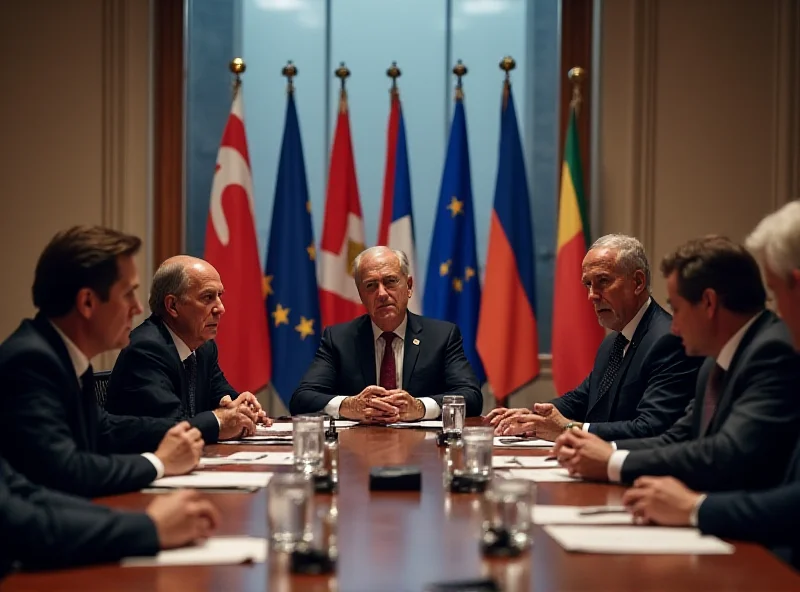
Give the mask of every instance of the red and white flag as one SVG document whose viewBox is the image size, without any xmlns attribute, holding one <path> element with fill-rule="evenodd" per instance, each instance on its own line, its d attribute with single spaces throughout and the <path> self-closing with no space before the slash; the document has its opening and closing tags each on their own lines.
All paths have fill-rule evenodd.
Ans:
<svg viewBox="0 0 800 592">
<path fill-rule="evenodd" d="M 205 242 L 205 259 L 217 269 L 223 282 L 225 313 L 220 322 L 216 339 L 219 351 L 220 367 L 231 385 L 238 391 L 255 391 L 267 385 L 271 377 L 271 354 L 266 313 L 263 296 L 263 283 L 255 227 L 252 180 L 244 121 L 242 94 L 240 85 L 235 92 L 230 115 L 223 134 L 213 179 Z"/>
<path fill-rule="evenodd" d="M 327 326 L 352 320 L 366 312 L 358 295 L 352 272 L 352 265 L 355 258 L 365 247 L 364 228 L 355 169 L 346 93 L 342 89 L 339 112 L 331 156 L 324 222 L 321 244 L 318 276 L 322 325 Z"/>
</svg>

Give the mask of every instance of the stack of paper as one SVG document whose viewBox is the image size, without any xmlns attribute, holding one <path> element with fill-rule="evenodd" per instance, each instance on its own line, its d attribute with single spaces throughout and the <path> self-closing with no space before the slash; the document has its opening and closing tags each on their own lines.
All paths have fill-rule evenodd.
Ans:
<svg viewBox="0 0 800 592">
<path fill-rule="evenodd" d="M 516 437 L 494 437 L 493 444 L 499 447 L 514 447 L 525 448 L 529 447 L 536 448 L 543 448 L 548 449 L 554 446 L 553 442 L 539 439 L 528 439 Z"/>
<path fill-rule="evenodd" d="M 389 427 L 398 428 L 434 428 L 443 429 L 443 422 L 440 420 L 422 420 L 424 421 L 408 422 L 400 422 L 388 424 Z"/>
<path fill-rule="evenodd" d="M 265 452 L 267 453 L 243 451 L 232 454 L 228 456 L 216 457 L 204 457 L 200 459 L 199 467 L 240 464 L 245 465 L 292 465 L 294 462 L 293 454 L 289 453 Z"/>
<path fill-rule="evenodd" d="M 545 456 L 533 456 L 529 457 L 515 456 L 494 456 L 492 459 L 492 466 L 496 468 L 539 468 L 558 467 L 558 461 Z"/>
<path fill-rule="evenodd" d="M 615 525 L 629 525 L 633 523 L 633 517 L 624 507 L 598 506 L 583 507 L 579 506 L 566 506 L 536 505 L 531 509 L 534 523 L 542 525 L 557 524 L 598 525 L 602 524 Z"/>
<path fill-rule="evenodd" d="M 153 557 L 132 557 L 121 560 L 122 567 L 163 566 L 210 565 L 227 565 L 251 562 L 261 563 L 265 562 L 267 555 L 267 541 L 263 538 L 244 536 L 234 536 L 230 537 L 213 537 L 195 546 L 163 551 Z"/>
<path fill-rule="evenodd" d="M 193 472 L 187 475 L 165 477 L 152 482 L 151 487 L 162 488 L 207 488 L 214 489 L 259 488 L 266 487 L 272 475 L 270 472 L 216 472 L 203 471 L 199 472 Z"/>
<path fill-rule="evenodd" d="M 697 529 L 648 526 L 544 526 L 545 531 L 567 551 L 595 553 L 630 554 L 732 554 L 735 547 L 715 537 L 702 535 Z"/>
<path fill-rule="evenodd" d="M 256 426 L 257 434 L 269 434 L 287 432 L 293 431 L 293 422 L 276 422 L 269 426 L 259 424 Z M 357 425 L 359 422 L 351 420 L 333 420 L 337 429 L 345 429 Z M 324 421 L 324 425 L 327 430 L 329 421 Z"/>
<path fill-rule="evenodd" d="M 537 482 L 581 482 L 580 478 L 570 476 L 567 470 L 562 468 L 545 468 L 543 469 L 509 469 L 505 471 L 510 477 L 531 480 Z"/>
</svg>

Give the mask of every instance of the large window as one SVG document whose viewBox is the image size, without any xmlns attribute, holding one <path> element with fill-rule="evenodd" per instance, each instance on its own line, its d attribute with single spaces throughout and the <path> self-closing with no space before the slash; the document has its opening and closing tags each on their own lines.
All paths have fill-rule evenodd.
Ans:
<svg viewBox="0 0 800 592">
<path fill-rule="evenodd" d="M 526 155 L 536 243 L 537 279 L 537 312 L 541 352 L 549 352 L 557 193 L 560 156 L 558 152 L 559 46 L 559 2 L 514 0 L 194 0 L 188 3 L 187 48 L 186 242 L 189 253 L 202 255 L 210 186 L 220 136 L 230 107 L 230 76 L 226 64 L 233 55 L 243 55 L 248 67 L 243 79 L 247 131 L 254 179 L 257 229 L 262 259 L 267 245 L 285 108 L 285 82 L 280 73 L 287 60 L 293 60 L 300 72 L 295 84 L 317 242 L 321 237 L 329 152 L 338 101 L 338 82 L 332 73 L 342 60 L 353 73 L 347 82 L 356 165 L 368 245 L 376 242 L 383 180 L 390 81 L 385 72 L 394 60 L 403 71 L 399 83 L 407 131 L 419 265 L 418 282 L 422 290 L 451 116 L 454 82 L 451 67 L 461 58 L 470 71 L 464 80 L 479 258 L 485 261 L 497 165 L 502 74 L 498 66 L 502 56 L 512 55 L 519 64 L 511 76 Z"/>
</svg>

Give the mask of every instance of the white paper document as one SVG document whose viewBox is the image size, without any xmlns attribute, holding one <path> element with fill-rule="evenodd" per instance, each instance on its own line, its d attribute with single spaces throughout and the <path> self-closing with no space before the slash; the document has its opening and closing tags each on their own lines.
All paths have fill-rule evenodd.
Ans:
<svg viewBox="0 0 800 592">
<path fill-rule="evenodd" d="M 495 468 L 551 468 L 556 468 L 559 466 L 557 460 L 544 456 L 527 457 L 519 456 L 494 456 L 492 459 L 492 466 Z"/>
<path fill-rule="evenodd" d="M 275 422 L 270 427 L 259 423 L 256 427 L 256 433 L 261 435 L 278 434 L 282 432 L 289 432 L 293 431 L 293 423 L 289 422 Z M 359 422 L 351 420 L 333 420 L 337 429 L 345 429 L 357 425 Z M 329 423 L 327 420 L 323 422 L 326 430 Z"/>
<path fill-rule="evenodd" d="M 228 456 L 216 457 L 204 457 L 200 459 L 199 467 L 229 465 L 292 465 L 294 462 L 293 453 L 265 452 L 259 452 L 241 451 Z"/>
<path fill-rule="evenodd" d="M 562 468 L 544 468 L 540 469 L 507 469 L 507 474 L 513 478 L 527 479 L 536 482 L 579 482 L 582 480 L 577 477 L 571 477 L 566 469 Z"/>
<path fill-rule="evenodd" d="M 549 449 L 553 447 L 554 443 L 546 440 L 536 439 L 519 439 L 515 437 L 499 437 L 495 436 L 493 442 L 494 446 L 500 447 L 537 448 L 542 448 Z"/>
<path fill-rule="evenodd" d="M 633 525 L 633 516 L 622 507 L 598 506 L 565 506 L 535 505 L 532 509 L 532 518 L 535 524 L 545 525 L 554 524 L 599 525 Z"/>
<path fill-rule="evenodd" d="M 245 536 L 232 536 L 230 537 L 213 537 L 198 545 L 184 548 L 162 551 L 153 557 L 134 557 L 126 558 L 121 561 L 121 566 L 126 567 L 213 565 L 223 565 L 240 564 L 248 562 L 263 563 L 267 556 L 267 539 Z"/>
<path fill-rule="evenodd" d="M 270 472 L 258 472 L 198 471 L 186 475 L 165 477 L 152 482 L 151 487 L 178 488 L 231 488 L 266 487 L 272 475 Z"/>
<path fill-rule="evenodd" d="M 713 536 L 702 535 L 698 529 L 649 526 L 554 526 L 545 526 L 544 530 L 566 550 L 579 552 L 621 554 L 730 554 L 734 552 L 734 547 Z"/>
<path fill-rule="evenodd" d="M 410 422 L 399 422 L 387 425 L 390 427 L 397 428 L 443 428 L 443 422 L 440 420 L 422 420 L 424 421 Z"/>
</svg>

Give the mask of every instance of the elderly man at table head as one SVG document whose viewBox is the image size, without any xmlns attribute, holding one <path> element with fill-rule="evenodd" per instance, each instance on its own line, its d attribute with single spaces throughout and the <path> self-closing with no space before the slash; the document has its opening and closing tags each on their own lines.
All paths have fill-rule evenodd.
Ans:
<svg viewBox="0 0 800 592">
<path fill-rule="evenodd" d="M 800 363 L 786 325 L 771 312 L 765 310 L 766 294 L 757 262 L 745 248 L 721 237 L 708 237 L 689 241 L 664 258 L 661 267 L 673 312 L 672 331 L 682 338 L 687 354 L 708 356 L 698 376 L 695 398 L 684 416 L 671 428 L 659 437 L 616 442 L 618 449 L 590 434 L 571 429 L 557 439 L 555 450 L 561 464 L 585 478 L 630 482 L 643 475 L 667 475 L 677 477 L 694 487 L 717 490 L 765 488 L 776 484 L 781 478 L 797 438 L 800 415 L 796 392 L 800 376 Z"/>
<path fill-rule="evenodd" d="M 184 422 L 178 424 L 173 420 L 112 416 L 99 407 L 94 396 L 94 377 L 90 360 L 103 352 L 126 346 L 133 318 L 143 310 L 135 293 L 139 282 L 134 257 L 142 244 L 139 238 L 102 227 L 77 226 L 57 234 L 42 252 L 36 267 L 33 288 L 33 304 L 40 310 L 33 320 L 24 320 L 16 331 L 0 346 L 0 380 L 4 410 L 0 417 L 0 454 L 17 470 L 38 484 L 88 497 L 138 490 L 162 475 L 184 474 L 196 466 L 204 444 L 200 432 Z"/>
<path fill-rule="evenodd" d="M 703 494 L 689 489 L 676 479 L 668 477 L 641 477 L 624 496 L 624 502 L 640 520 L 667 525 L 690 525 L 699 527 L 703 533 L 729 538 L 757 541 L 772 547 L 791 546 L 792 550 L 780 549 L 780 554 L 800 570 L 800 540 L 797 529 L 800 522 L 800 442 L 798 442 L 782 483 L 779 487 L 758 492 L 736 492 Z M 768 287 L 774 295 L 778 310 L 790 329 L 795 347 L 800 351 L 800 202 L 794 201 L 764 219 L 749 236 L 746 243 L 762 265 Z M 800 392 L 795 384 L 795 397 L 800 396 Z"/>
<path fill-rule="evenodd" d="M 160 265 L 153 278 L 149 303 L 152 314 L 130 334 L 130 344 L 119 354 L 109 382 L 106 408 L 113 413 L 131 415 L 185 419 L 198 428 L 207 442 L 254 434 L 256 420 L 268 422 L 254 395 L 248 392 L 238 394 L 226 379 L 218 363 L 218 351 L 214 338 L 225 311 L 222 299 L 224 288 L 217 270 L 204 260 L 187 256 L 177 256 L 168 259 Z"/>
<path fill-rule="evenodd" d="M 548 403 L 536 403 L 532 412 L 526 409 L 496 409 L 486 418 L 499 435 L 529 434 L 552 441 L 566 428 L 574 426 L 608 440 L 656 436 L 664 432 L 681 417 L 691 398 L 701 360 L 686 357 L 679 338 L 670 333 L 671 316 L 650 296 L 650 268 L 643 245 L 634 237 L 612 234 L 600 238 L 591 246 L 582 263 L 582 280 L 600 324 L 611 331 L 599 347 L 591 373 L 575 389 Z"/>
<path fill-rule="evenodd" d="M 315 358 L 292 397 L 290 407 L 292 414 L 324 411 L 332 416 L 379 423 L 439 418 L 443 395 L 463 395 L 468 416 L 479 416 L 482 406 L 482 397 L 476 377 L 464 353 L 460 331 L 455 324 L 419 316 L 406 310 L 414 286 L 407 257 L 403 252 L 385 247 L 373 247 L 359 254 L 354 260 L 354 279 L 367 314 L 349 322 L 325 328 Z"/>
</svg>

